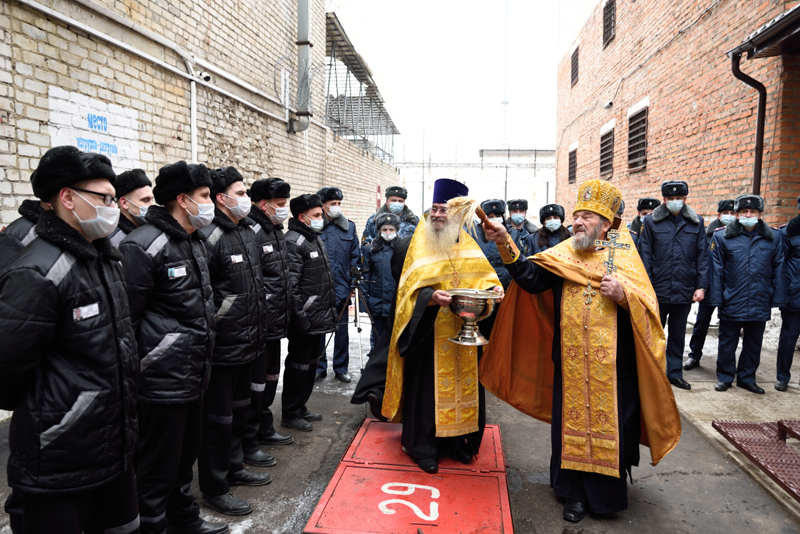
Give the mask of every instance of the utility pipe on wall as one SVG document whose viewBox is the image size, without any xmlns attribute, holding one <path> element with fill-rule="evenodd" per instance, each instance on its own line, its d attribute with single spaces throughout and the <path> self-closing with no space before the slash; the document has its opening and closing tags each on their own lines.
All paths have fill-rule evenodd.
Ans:
<svg viewBox="0 0 800 534">
<path fill-rule="evenodd" d="M 756 89 L 759 93 L 757 117 L 757 121 L 755 153 L 753 172 L 753 194 L 760 195 L 765 122 L 767 91 L 765 86 L 757 80 L 741 72 L 740 67 L 741 54 L 731 54 L 731 67 L 734 77 L 738 79 L 747 85 Z"/>
<path fill-rule="evenodd" d="M 187 70 L 192 77 L 190 83 L 190 120 L 191 158 L 191 162 L 196 165 L 197 162 L 197 95 L 194 69 L 193 68 L 191 62 L 184 57 Z"/>
<path fill-rule="evenodd" d="M 296 113 L 297 119 L 289 119 L 287 127 L 287 132 L 295 133 L 307 130 L 310 124 L 312 115 L 310 111 L 310 98 L 311 94 L 310 79 L 311 44 L 310 39 L 310 18 L 311 0 L 298 0 L 298 72 L 297 85 L 298 107 Z"/>
</svg>

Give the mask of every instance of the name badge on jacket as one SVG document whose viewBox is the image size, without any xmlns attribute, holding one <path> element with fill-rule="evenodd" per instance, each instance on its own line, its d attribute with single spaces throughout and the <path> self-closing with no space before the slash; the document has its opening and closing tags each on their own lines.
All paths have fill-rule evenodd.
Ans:
<svg viewBox="0 0 800 534">
<path fill-rule="evenodd" d="M 239 254 L 237 255 L 231 255 L 231 260 L 233 264 L 235 264 L 243 262 L 243 255 Z"/>
<path fill-rule="evenodd" d="M 169 279 L 173 279 L 187 276 L 187 271 L 185 266 L 182 266 L 174 268 L 168 268 L 168 275 Z"/>
<path fill-rule="evenodd" d="M 79 322 L 79 321 L 93 317 L 99 315 L 99 302 L 97 302 L 92 304 L 73 309 L 73 318 L 75 322 Z"/>
<path fill-rule="evenodd" d="M 263 252 L 264 254 L 268 254 L 273 253 L 274 249 L 273 250 L 273 245 L 264 245 L 263 248 Z"/>
<path fill-rule="evenodd" d="M 310 259 L 316 259 L 318 256 L 318 252 L 314 251 L 311 251 L 309 255 Z"/>
</svg>

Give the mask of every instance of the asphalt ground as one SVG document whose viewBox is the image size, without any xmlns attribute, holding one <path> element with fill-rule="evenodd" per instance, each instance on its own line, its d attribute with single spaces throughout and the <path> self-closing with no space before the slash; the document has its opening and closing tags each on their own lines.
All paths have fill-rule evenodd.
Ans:
<svg viewBox="0 0 800 534">
<path fill-rule="evenodd" d="M 507 468 L 508 486 L 515 533 L 575 533 L 636 532 L 669 533 L 694 532 L 734 534 L 739 533 L 768 532 L 772 534 L 800 532 L 800 524 L 752 478 L 685 420 L 680 445 L 656 467 L 649 466 L 649 450 L 642 448 L 642 466 L 633 469 L 634 484 L 628 486 L 629 509 L 622 513 L 600 516 L 589 516 L 577 524 L 566 523 L 561 517 L 563 503 L 558 501 L 549 487 L 550 426 L 534 420 L 487 394 L 487 422 L 500 425 Z M 268 470 L 274 479 L 270 485 L 255 488 L 235 487 L 233 493 L 253 503 L 254 513 L 242 518 L 223 517 L 201 506 L 201 514 L 208 520 L 228 520 L 232 533 L 301 533 L 365 414 L 365 407 L 350 405 L 349 400 L 359 375 L 358 345 L 355 329 L 351 326 L 350 370 L 354 382 L 345 385 L 330 376 L 317 384 L 308 405 L 311 410 L 321 412 L 325 418 L 310 433 L 292 432 L 296 442 L 290 446 L 264 448 L 278 458 L 278 464 Z M 4 466 L 8 457 L 8 420 L 0 424 L 0 461 Z M 9 492 L 4 471 L 0 476 L 0 499 L 4 500 Z M 10 534 L 7 515 L 0 513 L 0 534 Z M 369 345 L 367 330 L 362 335 L 365 356 Z M 280 415 L 280 394 L 273 408 Z M 196 498 L 200 496 L 195 479 L 193 488 Z"/>
</svg>

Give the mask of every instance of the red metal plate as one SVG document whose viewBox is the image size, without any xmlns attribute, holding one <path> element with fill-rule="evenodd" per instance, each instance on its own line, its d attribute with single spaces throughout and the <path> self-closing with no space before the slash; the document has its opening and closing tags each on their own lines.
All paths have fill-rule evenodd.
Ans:
<svg viewBox="0 0 800 534">
<path fill-rule="evenodd" d="M 343 458 L 342 462 L 348 462 L 417 467 L 416 463 L 407 453 L 403 452 L 400 440 L 402 428 L 402 424 L 397 424 L 381 422 L 374 419 L 366 419 L 357 433 Z M 440 470 L 505 472 L 505 467 L 499 428 L 495 425 L 486 425 L 477 459 L 469 464 L 463 464 L 449 457 L 439 458 L 439 464 Z"/>
<path fill-rule="evenodd" d="M 413 534 L 420 530 L 425 534 L 479 532 L 489 534 L 505 534 L 513 532 L 505 473 L 440 472 L 435 475 L 425 473 L 416 467 L 359 465 L 342 462 L 338 468 L 304 530 L 305 534 Z"/>
</svg>

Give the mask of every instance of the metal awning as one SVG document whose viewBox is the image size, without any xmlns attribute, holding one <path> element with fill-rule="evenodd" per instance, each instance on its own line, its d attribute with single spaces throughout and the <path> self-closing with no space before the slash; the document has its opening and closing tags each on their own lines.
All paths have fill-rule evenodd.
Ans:
<svg viewBox="0 0 800 534">
<path fill-rule="evenodd" d="M 800 4 L 793 8 L 784 12 L 760 27 L 752 33 L 738 46 L 727 52 L 728 57 L 747 54 L 747 59 L 765 58 L 779 55 L 783 53 L 800 53 Z"/>
</svg>

